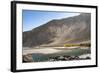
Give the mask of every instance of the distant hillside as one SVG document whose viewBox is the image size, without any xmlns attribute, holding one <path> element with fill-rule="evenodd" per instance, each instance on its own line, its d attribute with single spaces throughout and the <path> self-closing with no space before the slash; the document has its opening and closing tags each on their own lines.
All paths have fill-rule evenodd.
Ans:
<svg viewBox="0 0 100 73">
<path fill-rule="evenodd" d="M 77 16 L 66 18 L 61 19 L 59 20 L 55 20 L 57 19 L 48 22 L 48 23 L 42 25 L 36 28 L 31 30 L 32 31 L 23 32 L 23 46 L 25 47 L 29 47 L 42 46 L 46 46 L 44 45 L 48 46 L 61 45 L 68 43 L 77 43 L 86 42 L 90 42 L 91 37 L 90 39 L 91 32 L 90 34 L 91 28 L 90 29 L 91 25 L 91 15 L 88 13 L 83 13 Z"/>
</svg>

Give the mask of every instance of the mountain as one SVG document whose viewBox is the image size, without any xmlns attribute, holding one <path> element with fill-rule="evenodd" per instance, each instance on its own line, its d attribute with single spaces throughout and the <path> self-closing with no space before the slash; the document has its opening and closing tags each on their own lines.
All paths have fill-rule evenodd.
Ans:
<svg viewBox="0 0 100 73">
<path fill-rule="evenodd" d="M 56 20 L 52 20 L 48 22 L 47 23 L 40 26 L 29 31 L 23 32 L 23 45 L 24 47 L 28 47 L 43 46 L 57 46 L 55 45 L 61 46 L 67 43 L 69 44 L 70 43 L 77 43 L 86 42 L 90 42 L 91 29 L 90 26 L 91 28 L 91 14 L 89 13 L 83 13 L 77 16 L 66 18 L 60 19 L 58 20 L 54 19 Z"/>
</svg>

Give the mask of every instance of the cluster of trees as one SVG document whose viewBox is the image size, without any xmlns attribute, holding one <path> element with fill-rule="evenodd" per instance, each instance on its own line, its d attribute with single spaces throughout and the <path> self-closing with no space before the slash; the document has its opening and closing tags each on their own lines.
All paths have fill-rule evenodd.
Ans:
<svg viewBox="0 0 100 73">
<path fill-rule="evenodd" d="M 89 43 L 84 43 L 82 44 L 81 42 L 80 46 L 86 46 L 90 47 L 92 45 Z"/>
<path fill-rule="evenodd" d="M 78 44 L 64 44 L 64 47 L 68 47 L 75 46 L 81 46 Z"/>
<path fill-rule="evenodd" d="M 83 46 L 90 47 L 92 45 L 89 43 L 81 43 L 79 44 L 64 44 L 64 47 L 68 47 L 77 46 Z"/>
</svg>

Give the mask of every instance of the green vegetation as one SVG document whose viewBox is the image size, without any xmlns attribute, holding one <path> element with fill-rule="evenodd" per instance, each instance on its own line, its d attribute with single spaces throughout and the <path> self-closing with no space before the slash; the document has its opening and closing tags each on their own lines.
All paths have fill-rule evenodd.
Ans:
<svg viewBox="0 0 100 73">
<path fill-rule="evenodd" d="M 81 43 L 80 46 L 85 46 L 90 47 L 92 45 L 89 43 Z"/>
<path fill-rule="evenodd" d="M 79 44 L 64 44 L 64 47 L 68 47 L 77 46 L 81 46 L 90 47 L 92 45 L 89 43 L 81 43 Z"/>
<path fill-rule="evenodd" d="M 69 47 L 76 46 L 80 46 L 80 44 L 64 44 L 64 47 Z"/>
</svg>

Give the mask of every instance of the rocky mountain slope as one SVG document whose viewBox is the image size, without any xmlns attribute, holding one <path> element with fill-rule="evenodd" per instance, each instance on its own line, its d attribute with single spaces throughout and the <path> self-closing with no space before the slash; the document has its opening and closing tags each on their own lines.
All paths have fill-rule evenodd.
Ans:
<svg viewBox="0 0 100 73">
<path fill-rule="evenodd" d="M 64 44 L 69 43 L 67 44 L 72 43 L 77 43 L 86 42 L 90 42 L 91 28 L 90 29 L 91 25 L 91 15 L 88 13 L 83 13 L 77 16 L 66 18 L 61 19 L 57 20 L 56 19 L 48 22 L 48 23 L 42 25 L 29 31 L 23 32 L 23 45 L 24 47 L 28 47 L 43 46 L 56 46 L 54 45 L 62 46 Z"/>
</svg>

